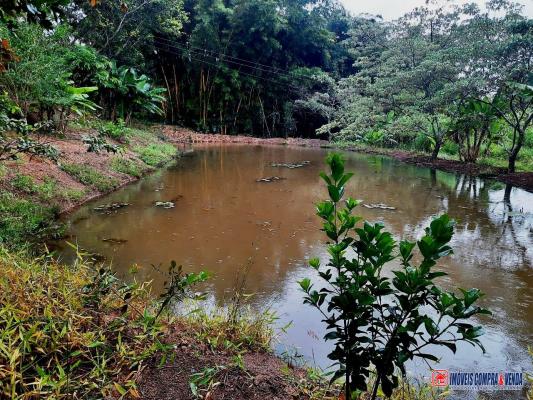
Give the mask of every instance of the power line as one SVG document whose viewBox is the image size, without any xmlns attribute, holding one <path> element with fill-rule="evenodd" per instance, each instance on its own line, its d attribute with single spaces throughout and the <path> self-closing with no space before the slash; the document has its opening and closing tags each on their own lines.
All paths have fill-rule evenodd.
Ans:
<svg viewBox="0 0 533 400">
<path fill-rule="evenodd" d="M 226 65 L 226 67 L 233 70 L 238 72 L 240 74 L 248 76 L 257 79 L 263 80 L 275 84 L 299 91 L 301 88 L 270 79 L 265 77 L 252 74 L 242 71 L 239 69 L 230 67 Z M 220 69 L 222 65 L 217 64 L 195 57 L 194 55 L 188 54 L 187 56 L 191 59 Z M 159 47 L 156 43 L 156 47 L 161 50 L 164 50 L 175 56 L 180 56 L 185 54 L 185 50 L 180 50 L 178 49 L 171 51 L 162 47 Z M 249 67 L 245 65 L 241 66 Z M 165 46 L 169 45 L 164 44 Z M 181 51 L 181 53 L 178 52 Z"/>
<path fill-rule="evenodd" d="M 219 57 L 208 54 L 199 54 L 198 50 L 196 53 L 190 52 L 190 50 L 186 48 L 174 45 L 163 43 L 157 39 L 154 40 L 161 46 L 166 46 L 175 50 L 180 51 L 184 55 L 186 51 L 189 57 L 192 55 L 199 57 L 209 57 L 214 58 L 217 63 L 221 61 L 241 67 L 253 69 L 263 73 L 268 73 L 280 77 L 288 79 L 293 79 L 298 77 L 290 75 L 262 69 L 261 67 L 258 67 L 241 63 L 236 61 L 230 60 L 224 60 L 225 57 Z M 164 48 L 158 47 L 162 50 Z"/>
<path fill-rule="evenodd" d="M 222 59 L 224 62 L 233 64 L 242 67 L 251 68 L 256 70 L 260 72 L 270 73 L 270 74 L 289 79 L 300 79 L 312 81 L 314 78 L 308 77 L 295 75 L 285 72 L 276 72 L 274 67 L 268 67 L 263 64 L 257 63 L 257 65 L 253 65 L 254 63 L 250 61 L 244 61 L 249 64 L 245 64 L 232 60 L 227 59 L 232 58 L 238 59 L 238 58 L 215 52 L 205 49 L 205 53 L 200 50 L 193 50 L 193 52 L 189 49 L 178 44 L 171 44 L 163 42 L 160 38 L 153 39 L 158 42 L 162 45 L 184 52 L 190 52 L 195 55 L 205 57 L 209 57 L 213 58 L 218 63 Z M 213 53 L 219 55 L 204 54 L 206 53 Z M 264 68 L 272 68 L 269 70 Z M 281 71 L 281 69 L 277 69 Z"/>
<path fill-rule="evenodd" d="M 183 48 L 188 50 L 193 49 L 196 51 L 206 53 L 210 53 L 220 58 L 224 58 L 231 59 L 256 66 L 260 66 L 263 69 L 270 70 L 275 73 L 286 74 L 286 70 L 281 69 L 281 68 L 268 65 L 256 62 L 251 61 L 237 57 L 225 54 L 211 50 L 195 46 L 188 44 L 184 46 L 176 43 L 170 39 L 162 38 L 156 38 L 157 40 L 170 42 L 169 46 L 171 45 Z"/>
</svg>

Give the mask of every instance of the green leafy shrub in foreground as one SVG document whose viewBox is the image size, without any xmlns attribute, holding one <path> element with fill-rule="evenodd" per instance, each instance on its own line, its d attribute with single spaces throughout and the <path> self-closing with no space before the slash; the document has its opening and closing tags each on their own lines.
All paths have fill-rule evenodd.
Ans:
<svg viewBox="0 0 533 400">
<path fill-rule="evenodd" d="M 117 179 L 104 175 L 93 168 L 89 166 L 78 164 L 64 164 L 62 167 L 63 170 L 85 185 L 90 186 L 101 192 L 107 192 L 112 190 L 117 187 L 118 187 L 119 183 Z"/>
<path fill-rule="evenodd" d="M 185 274 L 171 280 L 172 291 L 161 298 L 162 305 L 150 298 L 149 284 L 124 284 L 107 268 L 93 266 L 82 261 L 81 257 L 75 265 L 61 265 L 47 256 L 31 259 L 22 254 L 10 252 L 0 245 L 0 268 L 2 275 L 0 282 L 0 351 L 0 397 L 13 399 L 30 398 L 78 399 L 114 398 L 117 393 L 124 398 L 139 398 L 136 382 L 144 365 L 144 361 L 158 353 L 165 361 L 165 355 L 175 347 L 162 342 L 165 324 L 156 318 L 155 311 L 188 296 L 195 284 L 206 277 L 201 274 Z"/>
<path fill-rule="evenodd" d="M 317 214 L 323 221 L 323 229 L 329 240 L 327 248 L 330 258 L 324 267 L 317 258 L 310 260 L 310 265 L 316 270 L 325 285 L 316 291 L 308 277 L 299 283 L 306 294 L 304 302 L 319 309 L 328 328 L 324 339 L 335 341 L 335 347 L 328 357 L 338 365 L 332 380 L 344 377 L 346 398 L 353 399 L 366 390 L 373 373 L 371 399 L 375 399 L 380 386 L 385 396 L 390 396 L 399 383 L 399 375 L 406 375 L 405 362 L 416 357 L 431 361 L 439 360 L 427 350 L 429 345 L 446 346 L 455 353 L 457 342 L 464 341 L 483 349 L 479 339 L 483 329 L 468 322 L 471 317 L 490 312 L 475 305 L 482 294 L 478 289 L 461 290 L 461 295 L 445 291 L 435 284 L 434 280 L 447 274 L 434 269 L 440 258 L 453 253 L 449 243 L 454 233 L 454 223 L 446 214 L 434 219 L 426 230 L 424 237 L 416 243 L 404 240 L 397 244 L 390 233 L 385 231 L 383 224 L 365 222 L 359 227 L 360 218 L 351 214 L 360 201 L 349 198 L 342 204 L 346 184 L 353 174 L 344 172 L 344 161 L 339 154 L 330 154 L 327 159 L 331 174 L 320 173 L 329 191 L 329 199 L 317 204 Z M 396 258 L 400 259 L 402 267 L 393 271 L 393 278 L 384 275 L 383 267 Z M 422 261 L 415 264 L 413 251 L 417 245 Z"/>
</svg>

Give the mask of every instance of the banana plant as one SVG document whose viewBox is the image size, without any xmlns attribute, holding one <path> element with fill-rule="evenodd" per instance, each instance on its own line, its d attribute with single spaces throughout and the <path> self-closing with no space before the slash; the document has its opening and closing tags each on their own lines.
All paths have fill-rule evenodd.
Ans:
<svg viewBox="0 0 533 400">
<path fill-rule="evenodd" d="M 99 84 L 107 89 L 109 106 L 111 110 L 110 117 L 113 121 L 121 118 L 127 122 L 131 119 L 133 112 L 144 112 L 148 114 L 162 115 L 163 111 L 161 107 L 166 98 L 163 95 L 166 89 L 155 87 L 148 76 L 144 74 L 139 74 L 135 68 L 123 66 L 118 67 L 113 61 L 110 66 L 109 71 L 105 74 L 98 76 Z"/>
<path fill-rule="evenodd" d="M 70 110 L 80 116 L 88 112 L 94 112 L 100 108 L 98 105 L 89 98 L 89 94 L 98 90 L 98 87 L 81 87 L 67 86 L 67 93 L 69 94 L 71 105 Z"/>
</svg>

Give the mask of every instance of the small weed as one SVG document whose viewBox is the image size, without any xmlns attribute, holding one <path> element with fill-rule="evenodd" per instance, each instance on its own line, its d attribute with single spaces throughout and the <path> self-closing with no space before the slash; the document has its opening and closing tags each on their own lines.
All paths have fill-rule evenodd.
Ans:
<svg viewBox="0 0 533 400">
<path fill-rule="evenodd" d="M 221 382 L 216 381 L 217 375 L 228 368 L 225 366 L 218 366 L 218 365 L 214 367 L 206 367 L 201 371 L 197 373 L 192 374 L 190 382 L 189 382 L 191 391 L 194 397 L 200 399 L 209 398 L 208 393 L 216 386 Z M 206 393 L 204 398 L 204 393 Z"/>
<path fill-rule="evenodd" d="M 154 167 L 160 166 L 168 162 L 174 158 L 177 154 L 177 150 L 173 145 L 165 143 L 160 143 L 158 144 L 152 144 L 145 146 L 138 146 L 134 148 L 134 152 L 138 155 L 141 160 L 148 165 Z"/>
<path fill-rule="evenodd" d="M 93 168 L 89 166 L 78 164 L 64 164 L 62 167 L 63 170 L 85 185 L 90 186 L 101 192 L 107 192 L 117 187 L 119 183 L 116 179 L 102 174 Z"/>
<path fill-rule="evenodd" d="M 34 181 L 32 177 L 27 175 L 17 174 L 13 179 L 11 183 L 11 184 L 15 189 L 26 193 L 31 194 L 35 193 L 36 189 L 36 186 Z"/>
</svg>

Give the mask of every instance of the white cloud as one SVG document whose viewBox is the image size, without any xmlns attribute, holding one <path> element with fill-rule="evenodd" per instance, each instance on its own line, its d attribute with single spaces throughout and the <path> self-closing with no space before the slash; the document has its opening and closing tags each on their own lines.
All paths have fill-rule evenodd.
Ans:
<svg viewBox="0 0 533 400">
<path fill-rule="evenodd" d="M 385 20 L 391 20 L 399 17 L 418 6 L 425 4 L 425 0 L 340 0 L 343 5 L 354 14 L 366 13 L 382 15 Z M 524 5 L 524 12 L 528 17 L 533 17 L 533 0 L 518 0 L 516 1 Z M 471 0 L 481 5 L 486 2 L 482 0 Z M 460 1 L 464 3 L 468 1 Z"/>
</svg>

